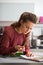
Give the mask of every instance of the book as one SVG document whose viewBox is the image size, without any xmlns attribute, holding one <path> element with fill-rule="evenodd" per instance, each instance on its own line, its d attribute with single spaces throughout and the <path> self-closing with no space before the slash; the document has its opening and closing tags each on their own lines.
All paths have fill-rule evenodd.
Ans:
<svg viewBox="0 0 43 65">
<path fill-rule="evenodd" d="M 28 57 L 25 55 L 21 55 L 21 59 L 22 58 L 34 61 L 38 61 L 41 62 L 39 61 L 43 62 L 43 56 L 40 55 L 36 55 Z"/>
</svg>

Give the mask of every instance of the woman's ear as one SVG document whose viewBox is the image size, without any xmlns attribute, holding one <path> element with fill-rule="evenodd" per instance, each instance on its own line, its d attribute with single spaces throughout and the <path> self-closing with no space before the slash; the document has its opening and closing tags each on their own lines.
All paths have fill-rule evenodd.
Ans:
<svg viewBox="0 0 43 65">
<path fill-rule="evenodd" d="M 23 24 L 23 20 L 21 20 L 20 22 L 21 26 Z"/>
</svg>

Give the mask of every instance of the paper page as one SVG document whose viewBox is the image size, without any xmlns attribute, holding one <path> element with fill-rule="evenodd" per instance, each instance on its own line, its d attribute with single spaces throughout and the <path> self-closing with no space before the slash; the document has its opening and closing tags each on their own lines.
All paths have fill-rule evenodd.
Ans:
<svg viewBox="0 0 43 65">
<path fill-rule="evenodd" d="M 22 58 L 30 60 L 39 61 L 43 61 L 43 56 L 39 55 L 40 56 L 36 55 L 33 56 L 29 57 L 28 57 L 25 55 L 21 55 Z"/>
</svg>

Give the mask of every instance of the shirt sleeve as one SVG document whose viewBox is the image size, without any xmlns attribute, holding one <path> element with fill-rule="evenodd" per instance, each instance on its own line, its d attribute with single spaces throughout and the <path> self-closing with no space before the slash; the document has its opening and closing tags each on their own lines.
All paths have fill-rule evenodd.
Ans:
<svg viewBox="0 0 43 65">
<path fill-rule="evenodd" d="M 31 52 L 30 51 L 30 40 L 28 39 L 26 39 L 25 44 L 25 53 Z"/>
<path fill-rule="evenodd" d="M 8 49 L 9 45 L 9 38 L 5 33 L 2 37 L 2 39 L 0 45 L 0 54 L 5 54 L 9 53 L 9 47 Z"/>
<path fill-rule="evenodd" d="M 6 29 L 3 34 L 2 38 L 0 42 L 0 54 L 5 54 L 3 55 L 8 54 L 10 54 L 13 50 L 14 52 L 14 48 L 10 46 L 11 41 L 10 37 L 13 37 L 12 36 L 10 32 L 9 34 L 9 30 L 7 29 Z M 8 35 L 10 34 L 10 36 Z"/>
<path fill-rule="evenodd" d="M 25 46 L 25 51 L 26 53 L 30 52 L 30 48 L 29 43 L 26 45 Z"/>
<path fill-rule="evenodd" d="M 30 51 L 30 33 L 27 33 L 25 36 L 25 53 L 31 52 Z"/>
</svg>

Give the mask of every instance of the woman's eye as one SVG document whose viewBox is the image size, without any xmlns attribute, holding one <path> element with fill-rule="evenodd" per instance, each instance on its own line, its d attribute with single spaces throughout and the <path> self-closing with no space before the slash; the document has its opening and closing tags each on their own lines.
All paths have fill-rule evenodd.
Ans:
<svg viewBox="0 0 43 65">
<path fill-rule="evenodd" d="M 26 28 L 31 30 L 33 29 L 26 26 Z"/>
<path fill-rule="evenodd" d="M 26 26 L 26 28 L 30 29 L 29 28 L 29 27 Z"/>
</svg>

